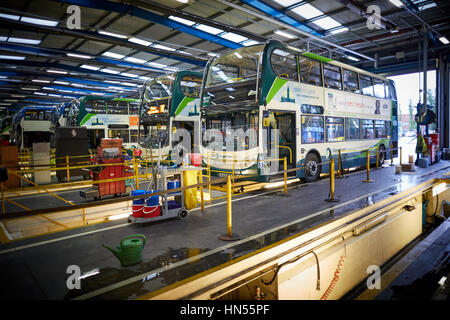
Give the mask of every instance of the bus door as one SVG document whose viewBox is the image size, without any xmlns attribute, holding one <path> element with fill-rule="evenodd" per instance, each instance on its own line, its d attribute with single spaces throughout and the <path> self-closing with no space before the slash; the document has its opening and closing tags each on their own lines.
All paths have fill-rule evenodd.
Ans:
<svg viewBox="0 0 450 320">
<path fill-rule="evenodd" d="M 284 111 L 280 112 L 274 112 L 274 117 L 276 121 L 276 127 L 278 130 L 278 138 L 276 142 L 277 145 L 279 158 L 282 159 L 287 158 L 287 167 L 292 168 L 296 166 L 296 129 L 295 112 L 287 112 Z M 280 159 L 280 170 L 282 170 L 284 161 Z"/>
<path fill-rule="evenodd" d="M 105 138 L 105 129 L 103 128 L 99 129 L 88 129 L 89 145 L 89 149 L 96 149 L 101 143 L 101 139 Z"/>
<path fill-rule="evenodd" d="M 196 128 L 195 123 L 194 121 L 173 121 L 172 124 L 172 133 L 171 133 L 173 146 L 177 144 L 182 143 L 182 138 L 178 138 L 176 142 L 173 139 L 176 130 L 182 129 L 187 130 L 185 131 L 189 133 L 190 139 L 190 148 L 189 152 L 194 153 L 199 150 L 198 146 L 200 141 L 196 141 L 196 136 L 198 135 L 194 135 L 195 130 L 199 130 L 199 128 Z M 183 144 L 184 147 L 187 147 L 184 143 Z"/>
</svg>

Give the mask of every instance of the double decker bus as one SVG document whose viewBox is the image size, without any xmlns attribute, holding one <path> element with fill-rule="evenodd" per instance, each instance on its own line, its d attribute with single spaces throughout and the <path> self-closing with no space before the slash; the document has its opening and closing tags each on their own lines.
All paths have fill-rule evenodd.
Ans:
<svg viewBox="0 0 450 320">
<path fill-rule="evenodd" d="M 128 149 L 133 147 L 137 147 L 138 139 L 138 125 L 139 119 L 138 115 L 139 99 L 109 97 L 89 95 L 76 100 L 71 101 L 68 106 L 68 111 L 64 110 L 63 112 L 67 112 L 67 126 L 83 126 L 87 128 L 89 139 L 89 149 L 96 149 L 100 144 L 102 138 L 119 138 L 123 139 L 123 146 Z"/>
<path fill-rule="evenodd" d="M 212 170 L 226 173 L 234 169 L 235 174 L 254 175 L 266 181 L 280 169 L 279 159 L 287 157 L 288 167 L 305 167 L 296 171 L 298 177 L 310 182 L 318 179 L 321 172 L 329 171 L 329 166 L 320 164 L 333 158 L 337 159 L 338 149 L 342 152 L 343 168 L 359 166 L 365 163 L 368 148 L 378 149 L 380 164 L 386 157 L 386 151 L 392 143 L 395 149 L 398 141 L 396 92 L 394 82 L 386 78 L 340 62 L 298 49 L 274 40 L 262 44 L 240 48 L 210 60 L 206 68 L 201 95 L 202 131 L 210 133 L 202 138 L 202 151 L 203 159 L 209 156 Z M 237 130 L 245 131 L 246 135 L 236 135 Z M 370 156 L 371 163 L 375 162 L 376 156 Z"/>
<path fill-rule="evenodd" d="M 51 124 L 52 116 L 56 109 L 55 107 L 36 106 L 22 107 L 12 118 L 10 133 L 10 141 L 18 146 L 19 149 L 32 148 L 33 143 L 46 142 L 50 142 L 52 137 Z"/>
<path fill-rule="evenodd" d="M 171 74 L 167 74 L 151 80 L 146 81 L 143 88 L 139 109 L 139 145 L 146 150 L 147 156 L 149 158 L 166 160 L 171 158 L 173 161 L 172 147 L 179 142 L 185 147 L 185 150 L 178 150 L 179 154 L 199 152 L 200 136 L 200 111 L 199 98 L 202 79 L 202 75 L 200 72 L 188 71 L 180 71 Z M 181 133 L 180 129 L 184 129 L 185 137 L 177 138 L 176 132 Z"/>
</svg>

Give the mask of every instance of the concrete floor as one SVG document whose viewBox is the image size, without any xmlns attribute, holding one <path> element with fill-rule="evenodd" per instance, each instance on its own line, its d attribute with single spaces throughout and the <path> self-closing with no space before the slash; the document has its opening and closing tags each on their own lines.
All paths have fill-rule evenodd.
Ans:
<svg viewBox="0 0 450 320">
<path fill-rule="evenodd" d="M 358 172 L 336 180 L 336 197 L 341 202 L 331 203 L 323 201 L 328 197 L 329 179 L 289 188 L 288 196 L 282 196 L 280 191 L 241 195 L 233 198 L 233 233 L 239 234 L 243 240 L 233 243 L 224 243 L 217 236 L 226 232 L 226 202 L 214 203 L 203 212 L 195 208 L 185 220 L 169 220 L 142 225 L 128 224 L 125 219 L 15 242 L 0 246 L 0 285 L 2 289 L 0 296 L 10 299 L 63 299 L 83 295 L 94 290 L 96 299 L 132 299 L 203 271 L 284 238 L 322 222 L 365 206 L 370 201 L 376 202 L 409 188 L 414 185 L 446 173 L 450 168 L 450 161 L 442 161 L 426 169 L 416 168 L 416 172 L 395 175 L 395 168 L 390 166 L 370 172 L 374 183 L 363 183 L 365 172 Z M 121 267 L 119 262 L 111 252 L 102 247 L 103 242 L 115 247 L 124 236 L 137 233 L 145 235 L 147 240 L 143 253 L 143 263 L 132 267 Z M 66 271 L 69 265 L 78 265 L 83 273 L 98 269 L 98 274 L 81 280 L 81 290 L 69 290 L 65 282 L 69 275 Z M 122 281 L 121 288 L 115 289 L 108 286 Z M 195 256 L 200 259 L 194 261 L 185 260 Z"/>
</svg>

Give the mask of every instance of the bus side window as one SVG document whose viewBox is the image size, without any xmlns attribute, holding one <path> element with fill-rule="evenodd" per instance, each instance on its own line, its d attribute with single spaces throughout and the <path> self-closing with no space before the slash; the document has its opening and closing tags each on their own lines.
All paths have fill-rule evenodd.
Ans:
<svg viewBox="0 0 450 320">
<path fill-rule="evenodd" d="M 370 120 L 364 119 L 362 121 L 362 139 L 366 139 L 370 140 L 371 139 L 375 139 L 374 124 L 374 120 Z"/>
<path fill-rule="evenodd" d="M 272 67 L 275 73 L 278 77 L 294 81 L 298 81 L 297 57 L 292 53 L 283 50 L 277 49 L 272 52 L 271 57 L 271 61 Z"/>
<path fill-rule="evenodd" d="M 324 66 L 324 81 L 325 87 L 329 88 L 342 90 L 341 68 L 340 67 L 325 63 L 323 66 Z"/>
<path fill-rule="evenodd" d="M 317 143 L 324 142 L 324 118 L 321 116 L 302 116 L 302 143 Z"/>
<path fill-rule="evenodd" d="M 346 118 L 346 124 L 345 122 L 346 132 L 346 140 L 359 140 L 360 138 L 360 131 L 361 133 L 360 126 L 360 119 Z"/>
<path fill-rule="evenodd" d="M 374 96 L 374 94 L 372 82 L 372 77 L 362 74 L 360 74 L 360 86 L 361 90 L 364 95 Z"/>
<path fill-rule="evenodd" d="M 350 92 L 356 93 L 360 93 L 359 89 L 358 80 L 358 73 L 354 71 L 343 69 L 343 70 L 344 90 Z"/>
<path fill-rule="evenodd" d="M 300 77 L 301 82 L 304 83 L 313 85 L 322 86 L 322 81 L 321 66 L 320 61 L 317 61 L 304 56 L 298 56 L 299 63 Z"/>
<path fill-rule="evenodd" d="M 376 78 L 373 78 L 374 84 L 374 88 L 375 96 L 379 98 L 383 98 L 383 100 L 386 96 L 385 95 L 384 81 Z"/>
</svg>

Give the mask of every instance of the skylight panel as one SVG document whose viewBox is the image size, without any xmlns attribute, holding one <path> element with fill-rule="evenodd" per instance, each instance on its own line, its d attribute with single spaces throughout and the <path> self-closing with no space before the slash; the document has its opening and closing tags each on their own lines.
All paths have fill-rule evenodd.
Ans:
<svg viewBox="0 0 450 320">
<path fill-rule="evenodd" d="M 2 41 L 6 42 L 7 41 L 7 37 L 0 36 L 0 41 Z"/>
<path fill-rule="evenodd" d="M 209 26 L 201 24 L 200 24 L 196 26 L 195 27 L 195 28 L 205 32 L 210 33 L 214 35 L 216 35 L 224 31 L 221 29 L 216 28 Z"/>
<path fill-rule="evenodd" d="M 68 53 L 65 55 L 72 57 L 84 59 L 89 59 L 93 58 L 91 56 L 79 54 Z"/>
<path fill-rule="evenodd" d="M 327 30 L 333 28 L 335 28 L 341 26 L 341 24 L 335 20 L 329 17 L 325 17 L 312 22 L 317 25 L 323 29 Z"/>
<path fill-rule="evenodd" d="M 155 62 L 148 62 L 147 64 L 151 66 L 159 68 L 164 68 L 168 66 L 166 65 L 160 64 Z"/>
<path fill-rule="evenodd" d="M 304 4 L 304 5 L 297 7 L 291 10 L 293 12 L 299 15 L 308 20 L 319 16 L 324 14 L 324 13 L 313 6 L 309 4 Z"/>
<path fill-rule="evenodd" d="M 125 57 L 126 56 L 118 54 L 108 51 L 102 54 L 103 55 L 109 57 L 115 58 L 117 59 L 121 59 Z"/>
<path fill-rule="evenodd" d="M 177 22 L 190 26 L 194 25 L 195 24 L 197 23 L 190 20 L 175 16 L 169 16 L 169 20 L 170 19 Z"/>
<path fill-rule="evenodd" d="M 57 26 L 59 22 L 45 19 L 41 19 L 29 17 L 25 17 L 23 16 L 20 20 L 24 22 L 40 25 L 53 27 Z"/>
<path fill-rule="evenodd" d="M 299 2 L 299 0 L 273 0 L 282 6 L 285 7 L 287 7 Z"/>
<path fill-rule="evenodd" d="M 221 37 L 228 40 L 238 43 L 243 41 L 248 40 L 248 38 L 231 32 L 227 33 L 219 36 Z"/>
<path fill-rule="evenodd" d="M 142 45 L 147 46 L 149 46 L 153 43 L 142 39 L 137 38 L 133 37 L 127 40 L 130 42 L 131 42 Z"/>
<path fill-rule="evenodd" d="M 296 38 L 296 36 L 290 33 L 284 31 L 278 30 L 276 30 L 273 32 L 279 35 L 287 38 L 292 39 Z"/>
</svg>

